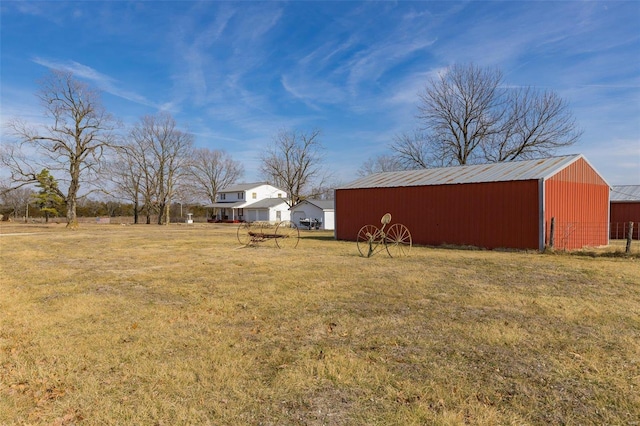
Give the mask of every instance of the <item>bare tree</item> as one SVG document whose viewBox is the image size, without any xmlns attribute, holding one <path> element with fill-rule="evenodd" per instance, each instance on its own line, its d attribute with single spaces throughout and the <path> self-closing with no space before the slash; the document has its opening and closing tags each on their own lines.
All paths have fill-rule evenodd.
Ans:
<svg viewBox="0 0 640 426">
<path fill-rule="evenodd" d="M 16 219 L 20 216 L 24 216 L 26 219 L 27 213 L 27 205 L 32 201 L 32 197 L 34 193 L 33 190 L 27 187 L 22 187 L 11 189 L 8 184 L 2 183 L 0 186 L 0 201 L 3 206 L 11 208 L 14 219 Z"/>
<path fill-rule="evenodd" d="M 189 160 L 192 154 L 193 136 L 190 134 L 177 129 L 176 123 L 172 116 L 166 113 L 161 113 L 157 115 L 142 117 L 130 133 L 134 147 L 131 152 L 138 164 L 144 180 L 143 185 L 145 200 L 148 210 L 153 204 L 159 213 L 158 224 L 170 224 L 170 206 L 180 181 L 188 172 Z"/>
<path fill-rule="evenodd" d="M 335 189 L 343 185 L 343 182 L 338 181 L 334 181 L 323 185 L 312 188 L 310 193 L 314 195 L 308 197 L 306 198 L 311 198 L 319 200 L 335 200 Z"/>
<path fill-rule="evenodd" d="M 453 66 L 429 81 L 424 91 L 419 96 L 418 118 L 421 124 L 420 131 L 424 133 L 419 137 L 399 136 L 392 144 L 391 148 L 408 167 L 417 168 L 503 161 L 552 155 L 556 149 L 576 143 L 581 134 L 565 102 L 551 91 L 541 92 L 531 88 L 511 88 L 502 86 L 503 76 L 499 69 L 483 68 L 471 64 Z"/>
<path fill-rule="evenodd" d="M 143 167 L 144 161 L 143 153 L 138 150 L 139 147 L 134 143 L 127 142 L 114 151 L 114 156 L 112 160 L 108 162 L 106 167 L 109 178 L 114 185 L 113 193 L 119 198 L 131 202 L 133 206 L 134 224 L 139 224 L 139 215 L 143 208 L 151 205 L 152 197 L 148 196 L 148 192 L 145 192 L 145 183 L 149 183 L 149 177 L 146 171 Z M 147 214 L 147 223 L 150 223 L 150 214 Z M 142 200 L 148 201 L 145 203 L 141 204 Z M 147 197 L 143 196 L 147 193 Z"/>
<path fill-rule="evenodd" d="M 418 117 L 422 124 L 422 128 L 427 134 L 426 142 L 429 146 L 429 150 L 435 154 L 441 153 L 446 157 L 444 161 L 462 165 L 477 161 L 477 149 L 486 138 L 491 137 L 497 130 L 496 125 L 502 120 L 501 105 L 502 100 L 497 94 L 502 75 L 499 70 L 479 68 L 473 65 L 454 65 L 429 82 L 424 92 L 419 95 L 420 102 Z"/>
<path fill-rule="evenodd" d="M 376 173 L 404 170 L 405 169 L 399 156 L 396 156 L 388 154 L 383 154 L 371 157 L 366 160 L 357 171 L 358 176 L 364 177 Z"/>
<path fill-rule="evenodd" d="M 67 226 L 73 228 L 78 226 L 76 210 L 79 191 L 82 185 L 95 181 L 95 174 L 100 164 L 104 150 L 112 145 L 113 119 L 102 106 L 99 94 L 83 82 L 75 79 L 72 73 L 66 72 L 54 71 L 42 81 L 38 95 L 45 110 L 46 115 L 53 123 L 35 129 L 16 119 L 8 125 L 20 142 L 4 148 L 1 157 L 2 162 L 11 172 L 16 187 L 37 182 L 38 169 L 46 168 L 58 176 L 58 180 L 66 186 L 66 192 L 63 196 L 66 209 Z M 39 158 L 28 158 L 22 149 L 34 151 Z"/>
<path fill-rule="evenodd" d="M 222 150 L 211 150 L 207 148 L 195 149 L 192 155 L 190 170 L 190 175 L 194 181 L 192 193 L 196 196 L 214 203 L 216 199 L 216 195 L 220 189 L 227 187 L 234 183 L 244 175 L 244 166 L 239 162 L 234 160 L 229 154 Z"/>
<path fill-rule="evenodd" d="M 505 106 L 507 113 L 501 129 L 486 141 L 483 146 L 484 159 L 491 162 L 511 161 L 518 158 L 524 159 L 545 157 L 550 155 L 559 148 L 572 145 L 578 141 L 582 133 L 578 128 L 566 102 L 555 93 L 550 91 L 541 91 L 531 88 L 507 89 Z"/>
<path fill-rule="evenodd" d="M 281 130 L 274 139 L 274 143 L 263 156 L 260 170 L 264 178 L 272 184 L 285 190 L 289 195 L 289 206 L 295 205 L 306 197 L 314 197 L 311 187 L 322 188 L 327 177 L 323 170 L 321 165 L 323 158 L 321 151 L 323 148 L 319 140 L 320 130 L 315 130 L 308 132 L 304 132 L 292 130 Z"/>
</svg>

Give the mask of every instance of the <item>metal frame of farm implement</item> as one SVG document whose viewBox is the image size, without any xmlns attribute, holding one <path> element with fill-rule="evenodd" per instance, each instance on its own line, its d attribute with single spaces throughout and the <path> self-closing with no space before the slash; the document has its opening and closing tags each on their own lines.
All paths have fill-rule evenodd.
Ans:
<svg viewBox="0 0 640 426">
<path fill-rule="evenodd" d="M 299 240 L 299 232 L 298 228 L 293 222 L 286 220 L 275 224 L 268 222 L 248 222 L 240 224 L 237 230 L 237 236 L 239 243 L 245 246 L 254 245 L 267 241 L 274 240 L 278 248 L 293 248 L 297 247 Z"/>
</svg>

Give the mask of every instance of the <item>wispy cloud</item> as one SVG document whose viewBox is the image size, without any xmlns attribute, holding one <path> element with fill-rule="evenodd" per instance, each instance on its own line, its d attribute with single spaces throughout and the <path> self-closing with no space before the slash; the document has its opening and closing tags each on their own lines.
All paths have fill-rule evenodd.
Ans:
<svg viewBox="0 0 640 426">
<path fill-rule="evenodd" d="M 394 69 L 425 57 L 428 49 L 438 40 L 422 22 L 401 17 L 383 22 L 387 16 L 382 13 L 376 13 L 371 17 L 371 9 L 364 6 L 351 11 L 352 21 L 336 23 L 327 27 L 321 37 L 322 43 L 311 51 L 291 52 L 292 57 L 298 54 L 295 66 L 285 71 L 281 79 L 283 88 L 294 97 L 316 110 L 323 105 L 333 105 L 340 104 L 358 113 L 375 108 L 380 102 L 372 102 L 370 93 L 372 89 L 385 94 L 394 83 Z M 355 25 L 365 17 L 371 21 L 368 26 Z M 372 26 L 376 28 L 375 32 L 371 31 Z"/>
<path fill-rule="evenodd" d="M 323 69 L 333 66 L 333 61 L 337 59 L 339 60 L 341 55 L 345 55 L 357 46 L 358 42 L 357 37 L 351 36 L 346 40 L 334 39 L 328 42 L 322 43 L 323 44 L 299 60 L 299 64 L 303 66 L 309 66 L 311 65 Z"/>
<path fill-rule="evenodd" d="M 376 81 L 389 70 L 414 54 L 422 51 L 433 44 L 435 40 L 417 40 L 387 41 L 376 44 L 360 52 L 345 65 L 344 70 L 348 72 L 349 76 L 348 80 L 350 91 L 357 96 L 358 87 L 363 84 L 370 84 Z"/>
<path fill-rule="evenodd" d="M 118 86 L 119 83 L 114 79 L 90 67 L 74 61 L 67 61 L 51 60 L 39 57 L 31 59 L 36 63 L 50 69 L 71 72 L 76 76 L 83 79 L 88 80 L 95 84 L 99 89 L 110 94 L 138 104 L 159 109 L 167 106 L 169 104 L 159 105 L 149 100 L 145 97 L 132 91 L 124 89 Z"/>
<path fill-rule="evenodd" d="M 1 91 L 2 97 L 2 114 L 0 114 L 0 131 L 7 133 L 7 126 L 10 121 L 17 119 L 28 123 L 34 127 L 40 127 L 44 125 L 46 121 L 42 114 L 38 99 L 33 92 L 27 89 L 23 89 L 6 85 L 2 85 Z"/>
<path fill-rule="evenodd" d="M 605 143 L 585 145 L 580 146 L 580 152 L 585 155 L 594 166 L 605 178 L 611 184 L 636 184 L 640 182 L 640 141 L 631 139 L 613 137 L 609 139 Z M 574 146 L 572 153 L 576 152 Z"/>
<path fill-rule="evenodd" d="M 370 154 L 382 153 L 395 134 L 415 128 L 417 98 L 428 80 L 450 64 L 472 62 L 482 66 L 494 66 L 503 71 L 505 87 L 534 86 L 551 89 L 568 101 L 584 132 L 583 144 L 573 148 L 592 157 L 589 151 L 616 138 L 638 146 L 637 118 L 640 114 L 640 34 L 637 29 L 638 7 L 632 2 L 363 2 L 217 2 L 207 0 L 183 2 L 10 2 L 2 5 L 3 70 L 2 81 L 3 113 L 20 106 L 20 115 L 29 111 L 9 89 L 28 92 L 29 98 L 36 90 L 33 83 L 44 68 L 68 70 L 105 92 L 105 105 L 129 123 L 151 109 L 167 110 L 198 135 L 198 143 L 214 147 L 226 147 L 240 155 L 248 170 L 257 167 L 259 154 L 279 128 L 323 128 L 332 163 L 349 173 Z M 632 152 L 626 156 L 607 159 L 613 163 L 635 158 Z"/>
<path fill-rule="evenodd" d="M 282 87 L 291 95 L 302 102 L 310 108 L 316 111 L 320 111 L 323 105 L 340 104 L 345 102 L 345 91 L 341 88 L 323 80 L 316 80 L 310 79 L 302 73 L 297 73 L 294 75 L 291 73 L 282 76 L 281 81 Z"/>
</svg>

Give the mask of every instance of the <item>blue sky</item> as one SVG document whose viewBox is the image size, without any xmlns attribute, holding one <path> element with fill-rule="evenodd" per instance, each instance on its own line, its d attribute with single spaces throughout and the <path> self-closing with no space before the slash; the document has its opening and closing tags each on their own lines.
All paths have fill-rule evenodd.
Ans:
<svg viewBox="0 0 640 426">
<path fill-rule="evenodd" d="M 44 121 L 36 96 L 37 81 L 51 69 L 67 69 L 103 91 L 103 101 L 109 111 L 129 126 L 141 116 L 167 110 L 184 128 L 195 134 L 197 146 L 226 150 L 246 167 L 245 181 L 258 180 L 259 157 L 280 129 L 321 130 L 327 165 L 337 183 L 355 179 L 357 169 L 369 157 L 387 152 L 394 135 L 416 128 L 417 96 L 429 77 L 453 63 L 473 63 L 502 69 L 505 85 L 548 87 L 567 100 L 584 134 L 580 143 L 559 154 L 583 153 L 610 184 L 640 184 L 640 2 L 525 1 L 497 2 L 474 1 L 470 2 L 225 2 L 157 1 L 1 2 L 1 123 L 15 116 L 36 123 Z"/>
</svg>

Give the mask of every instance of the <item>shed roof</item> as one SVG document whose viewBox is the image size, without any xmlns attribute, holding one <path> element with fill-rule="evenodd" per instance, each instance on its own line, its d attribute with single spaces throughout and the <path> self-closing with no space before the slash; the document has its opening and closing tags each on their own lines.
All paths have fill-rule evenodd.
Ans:
<svg viewBox="0 0 640 426">
<path fill-rule="evenodd" d="M 322 210 L 334 210 L 335 206 L 335 200 L 326 200 L 310 199 L 306 199 L 297 204 L 290 209 L 293 209 L 302 204 L 307 203 L 311 204 L 317 207 Z"/>
<path fill-rule="evenodd" d="M 403 171 L 377 173 L 356 180 L 339 188 L 344 189 L 394 187 L 421 186 L 493 182 L 516 181 L 546 179 L 551 177 L 574 162 L 581 158 L 588 162 L 581 154 L 570 155 L 531 160 L 506 162 L 476 165 L 471 165 Z"/>
<path fill-rule="evenodd" d="M 611 188 L 610 197 L 610 202 L 640 202 L 640 185 L 618 185 Z"/>
</svg>

